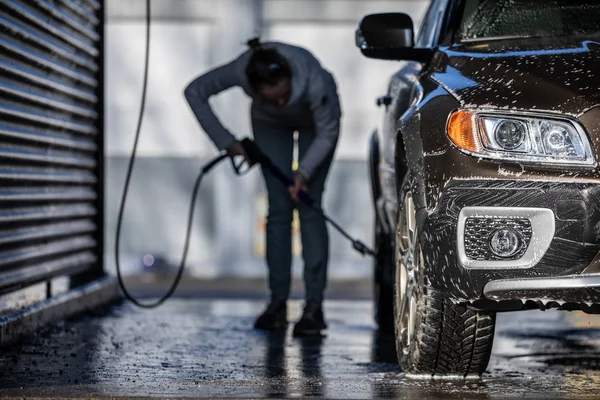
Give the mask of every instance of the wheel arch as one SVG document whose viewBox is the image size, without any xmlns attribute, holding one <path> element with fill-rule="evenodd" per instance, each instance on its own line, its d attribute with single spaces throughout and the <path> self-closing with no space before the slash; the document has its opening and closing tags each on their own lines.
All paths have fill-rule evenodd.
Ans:
<svg viewBox="0 0 600 400">
<path fill-rule="evenodd" d="M 424 164 L 423 155 L 423 145 L 420 130 L 420 114 L 414 105 L 404 114 L 400 121 L 396 141 L 395 155 L 396 183 L 397 191 L 401 190 L 402 181 L 406 173 L 410 174 L 411 182 L 411 190 L 418 214 L 422 211 L 426 209 Z"/>
</svg>

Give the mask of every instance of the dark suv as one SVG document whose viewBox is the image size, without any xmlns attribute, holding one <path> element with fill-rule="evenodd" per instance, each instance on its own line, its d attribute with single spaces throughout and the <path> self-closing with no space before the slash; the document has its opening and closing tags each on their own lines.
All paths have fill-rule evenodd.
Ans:
<svg viewBox="0 0 600 400">
<path fill-rule="evenodd" d="M 600 150 L 600 2 L 593 0 L 433 0 L 428 10 L 415 43 L 411 18 L 401 13 L 375 14 L 364 17 L 356 33 L 357 45 L 366 57 L 401 61 L 385 95 L 376 101 L 384 111 L 383 122 L 370 141 L 372 187 L 376 214 L 376 318 L 381 328 L 394 327 L 399 361 L 406 373 L 478 375 L 486 370 L 492 346 L 496 311 L 555 308 L 600 313 L 600 171 L 597 160 Z"/>
</svg>

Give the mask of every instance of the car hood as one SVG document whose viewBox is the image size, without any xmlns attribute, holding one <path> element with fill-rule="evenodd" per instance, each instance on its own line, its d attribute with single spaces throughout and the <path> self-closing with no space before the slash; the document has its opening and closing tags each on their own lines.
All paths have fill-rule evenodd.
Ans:
<svg viewBox="0 0 600 400">
<path fill-rule="evenodd" d="M 548 111 L 577 116 L 589 109 L 600 104 L 600 75 L 597 68 L 600 63 L 600 42 L 589 40 L 583 41 L 517 40 L 504 40 L 502 41 L 478 42 L 441 48 L 434 58 L 432 79 L 442 86 L 460 102 L 463 107 Z"/>
</svg>

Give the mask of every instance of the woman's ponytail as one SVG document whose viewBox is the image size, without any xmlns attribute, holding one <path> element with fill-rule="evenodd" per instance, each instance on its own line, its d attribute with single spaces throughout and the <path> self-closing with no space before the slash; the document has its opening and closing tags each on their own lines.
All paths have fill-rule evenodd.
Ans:
<svg viewBox="0 0 600 400">
<path fill-rule="evenodd" d="M 255 51 L 261 48 L 262 46 L 262 44 L 259 37 L 256 37 L 249 39 L 246 43 L 249 48 L 254 51 Z"/>
</svg>

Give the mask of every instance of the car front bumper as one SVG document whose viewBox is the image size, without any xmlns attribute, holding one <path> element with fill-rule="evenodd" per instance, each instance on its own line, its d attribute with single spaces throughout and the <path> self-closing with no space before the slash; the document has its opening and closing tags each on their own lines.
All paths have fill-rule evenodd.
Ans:
<svg viewBox="0 0 600 400">
<path fill-rule="evenodd" d="M 445 187 L 436 209 L 426 214 L 422 227 L 423 250 L 429 283 L 456 301 L 467 302 L 490 301 L 494 302 L 517 301 L 524 303 L 528 301 L 555 302 L 560 305 L 566 302 L 593 304 L 600 303 L 600 275 L 583 273 L 600 251 L 600 185 L 593 183 L 581 183 L 557 181 L 469 180 L 454 180 Z M 524 263 L 523 259 L 504 262 L 500 260 L 471 262 L 464 256 L 464 210 L 480 208 L 487 210 L 501 210 L 507 216 L 522 217 L 524 210 L 545 210 L 545 218 L 553 218 L 552 231 L 549 224 L 533 225 L 534 234 L 530 246 L 538 245 L 537 250 L 531 252 L 535 257 Z M 544 235 L 550 235 L 545 246 L 538 246 Z"/>
<path fill-rule="evenodd" d="M 600 273 L 592 274 L 575 274 L 557 277 L 537 278 L 513 279 L 497 280 L 487 283 L 484 288 L 484 294 L 487 299 L 498 301 L 508 301 L 516 299 L 528 299 L 541 302 L 558 301 L 563 304 L 576 302 L 591 305 L 597 303 L 600 292 Z"/>
</svg>

